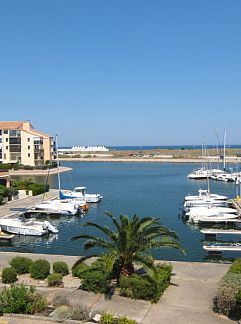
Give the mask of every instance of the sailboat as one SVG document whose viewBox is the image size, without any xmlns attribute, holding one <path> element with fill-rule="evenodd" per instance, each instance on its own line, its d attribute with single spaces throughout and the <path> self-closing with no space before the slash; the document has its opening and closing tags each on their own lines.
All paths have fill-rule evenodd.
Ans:
<svg viewBox="0 0 241 324">
<path fill-rule="evenodd" d="M 57 158 L 58 180 L 58 183 L 60 199 L 55 199 L 44 201 L 41 203 L 35 205 L 33 209 L 46 212 L 52 213 L 50 212 L 56 213 L 56 212 L 63 215 L 74 215 L 82 211 L 81 207 L 80 209 L 80 204 L 75 202 L 71 200 L 62 200 L 61 195 L 61 187 L 59 169 L 58 147 L 58 145 L 57 136 L 56 134 L 56 138 Z"/>
</svg>

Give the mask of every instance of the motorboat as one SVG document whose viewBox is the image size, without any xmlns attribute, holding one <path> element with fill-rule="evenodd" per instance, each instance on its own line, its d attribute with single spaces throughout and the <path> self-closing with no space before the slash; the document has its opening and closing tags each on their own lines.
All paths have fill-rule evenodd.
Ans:
<svg viewBox="0 0 241 324">
<path fill-rule="evenodd" d="M 228 204 L 228 202 L 224 200 L 219 200 L 211 198 L 202 198 L 204 199 L 194 200 L 185 201 L 184 205 L 185 209 L 187 206 L 188 208 L 193 207 L 210 207 L 214 206 L 218 207 L 226 207 Z"/>
<path fill-rule="evenodd" d="M 0 219 L 0 225 L 3 231 L 14 234 L 25 235 L 40 236 L 50 233 L 48 232 L 54 233 L 58 233 L 58 232 L 57 228 L 52 225 L 49 221 L 37 221 L 34 219 L 16 218 L 12 218 L 14 219 Z"/>
<path fill-rule="evenodd" d="M 226 201 L 228 198 L 225 196 L 220 195 L 216 194 L 212 194 L 208 191 L 210 190 L 205 190 L 199 189 L 198 192 L 200 194 L 193 196 L 189 195 L 185 196 L 185 201 L 192 201 L 197 200 L 197 201 L 201 199 L 209 199 L 218 200 L 222 200 Z"/>
<path fill-rule="evenodd" d="M 209 207 L 191 207 L 187 213 L 186 211 L 186 215 L 189 216 L 204 216 L 219 215 L 220 213 L 231 214 L 237 214 L 237 210 L 233 208 L 223 207 L 211 206 L 207 206 Z"/>
<path fill-rule="evenodd" d="M 201 168 L 202 169 L 197 169 L 192 171 L 192 173 L 188 174 L 187 178 L 188 177 L 190 179 L 196 179 L 194 180 L 202 179 L 206 179 L 210 177 L 211 176 L 211 172 L 212 171 L 208 170 Z"/>
<path fill-rule="evenodd" d="M 89 206 L 86 201 L 81 199 L 82 198 L 74 198 L 72 199 L 62 199 L 62 201 L 66 201 L 72 203 L 73 203 L 81 209 L 79 210 L 86 211 L 89 209 Z"/>
<path fill-rule="evenodd" d="M 103 197 L 99 194 L 86 194 L 85 191 L 86 187 L 78 187 L 74 188 L 74 191 L 69 191 L 65 193 L 61 191 L 60 192 L 60 199 L 79 199 L 83 200 L 88 203 L 96 203 L 100 201 Z"/>
<path fill-rule="evenodd" d="M 228 220 L 226 221 L 236 219 L 238 218 L 238 215 L 232 214 L 220 213 L 220 215 L 204 216 L 189 217 L 189 222 L 197 223 L 202 222 L 218 222 Z"/>
<path fill-rule="evenodd" d="M 50 212 L 57 213 L 64 215 L 73 215 L 77 214 L 80 210 L 79 206 L 76 204 L 72 202 L 66 200 L 62 200 L 54 199 L 55 200 L 42 201 L 44 202 L 35 205 L 33 209 L 47 212 L 52 213 Z"/>
</svg>

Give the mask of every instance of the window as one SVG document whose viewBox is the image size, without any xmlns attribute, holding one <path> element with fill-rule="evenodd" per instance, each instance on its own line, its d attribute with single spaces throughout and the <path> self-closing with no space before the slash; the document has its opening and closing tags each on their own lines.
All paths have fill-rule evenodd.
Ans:
<svg viewBox="0 0 241 324">
<path fill-rule="evenodd" d="M 30 142 L 30 138 L 28 138 L 28 142 Z"/>
<path fill-rule="evenodd" d="M 8 138 L 6 138 L 6 142 L 8 142 Z"/>
<path fill-rule="evenodd" d="M 28 150 L 30 150 L 30 146 L 28 146 Z"/>
<path fill-rule="evenodd" d="M 6 150 L 8 150 L 8 146 L 6 146 Z"/>
<path fill-rule="evenodd" d="M 8 134 L 8 130 L 4 130 L 4 134 Z"/>
<path fill-rule="evenodd" d="M 30 157 L 30 153 L 28 153 L 28 157 Z"/>
<path fill-rule="evenodd" d="M 2 135 L 2 130 L 0 130 L 0 135 Z"/>
</svg>

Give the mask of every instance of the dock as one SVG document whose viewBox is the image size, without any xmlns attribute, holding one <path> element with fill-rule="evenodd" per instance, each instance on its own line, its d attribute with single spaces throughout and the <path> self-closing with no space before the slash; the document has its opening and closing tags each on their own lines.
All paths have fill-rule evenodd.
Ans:
<svg viewBox="0 0 241 324">
<path fill-rule="evenodd" d="M 241 217 L 241 200 L 239 199 L 240 200 L 234 199 L 230 199 L 229 202 L 237 211 L 238 216 Z"/>
<path fill-rule="evenodd" d="M 29 196 L 25 198 L 11 201 L 5 204 L 0 206 L 0 218 L 7 218 L 17 216 L 20 212 L 24 210 L 28 210 L 33 208 L 35 204 L 40 203 L 42 202 L 43 198 L 43 194 L 38 195 L 34 196 Z M 53 199 L 58 197 L 58 190 L 56 189 L 50 189 L 49 192 L 45 193 L 45 195 L 44 199 Z"/>
</svg>

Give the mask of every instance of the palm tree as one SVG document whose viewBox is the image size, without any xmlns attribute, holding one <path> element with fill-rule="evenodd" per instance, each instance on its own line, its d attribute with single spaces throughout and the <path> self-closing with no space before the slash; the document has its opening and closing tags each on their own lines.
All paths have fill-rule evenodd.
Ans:
<svg viewBox="0 0 241 324">
<path fill-rule="evenodd" d="M 176 233 L 162 226 L 159 219 L 152 218 L 150 217 L 140 218 L 135 214 L 131 219 L 126 215 L 120 215 L 118 220 L 110 213 L 104 213 L 111 219 L 113 226 L 114 224 L 115 231 L 106 226 L 102 226 L 92 222 L 86 222 L 83 226 L 98 228 L 106 238 L 83 234 L 71 238 L 74 240 L 81 239 L 87 239 L 84 245 L 84 250 L 89 250 L 93 248 L 102 248 L 104 256 L 104 261 L 107 272 L 110 272 L 116 269 L 116 276 L 119 281 L 120 275 L 128 275 L 134 273 L 134 264 L 141 264 L 141 265 L 149 268 L 153 267 L 153 259 L 151 255 L 151 250 L 159 248 L 173 248 L 183 250 L 179 243 L 175 240 L 179 238 Z M 75 266 L 88 258 L 95 257 L 99 255 L 94 254 L 81 258 L 75 265 Z"/>
</svg>

